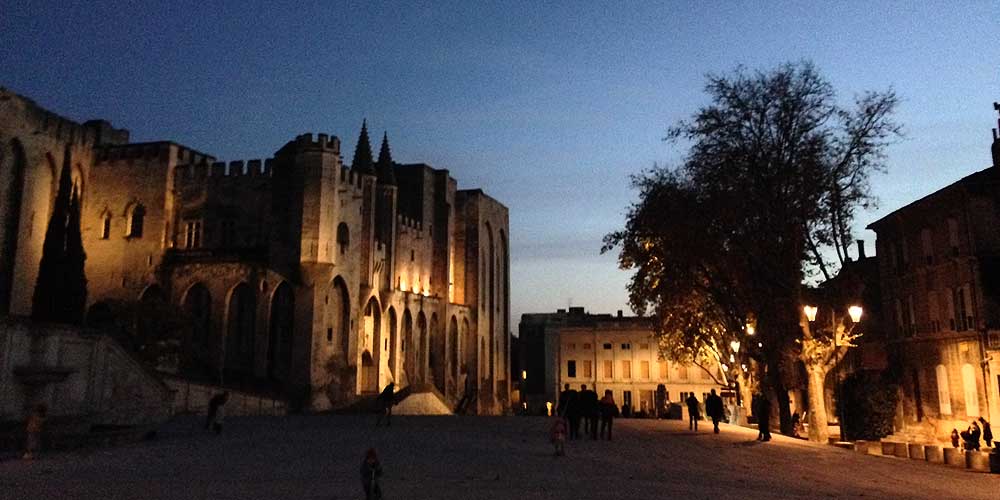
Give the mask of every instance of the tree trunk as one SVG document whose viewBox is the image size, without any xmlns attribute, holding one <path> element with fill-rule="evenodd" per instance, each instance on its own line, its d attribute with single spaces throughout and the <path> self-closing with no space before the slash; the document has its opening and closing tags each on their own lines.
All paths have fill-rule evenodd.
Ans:
<svg viewBox="0 0 1000 500">
<path fill-rule="evenodd" d="M 809 403 L 808 420 L 809 428 L 808 435 L 810 441 L 827 444 L 829 437 L 827 414 L 825 403 L 825 380 L 827 372 L 821 367 L 806 366 L 808 377 L 808 397 Z"/>
<path fill-rule="evenodd" d="M 787 389 L 784 384 L 781 369 L 781 362 L 779 358 L 769 362 L 768 373 L 770 388 L 774 391 L 778 411 L 780 432 L 785 435 L 792 435 L 790 400 Z M 777 358 L 780 356 L 774 356 L 773 358 Z"/>
</svg>

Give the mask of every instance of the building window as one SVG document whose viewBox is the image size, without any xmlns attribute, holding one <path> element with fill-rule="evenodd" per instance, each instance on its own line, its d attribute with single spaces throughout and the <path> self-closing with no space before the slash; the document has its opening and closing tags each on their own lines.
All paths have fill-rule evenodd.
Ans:
<svg viewBox="0 0 1000 500">
<path fill-rule="evenodd" d="M 337 232 L 336 236 L 339 252 L 342 256 L 346 253 L 350 243 L 349 238 L 349 229 L 346 223 L 341 222 L 337 228 Z"/>
<path fill-rule="evenodd" d="M 588 378 L 592 378 L 593 376 L 592 365 L 592 361 L 588 360 L 583 360 L 583 377 Z"/>
<path fill-rule="evenodd" d="M 627 405 L 631 410 L 632 408 L 632 391 L 628 390 L 623 391 L 622 405 L 625 406 Z"/>
<path fill-rule="evenodd" d="M 924 259 L 927 265 L 932 265 L 934 261 L 932 234 L 930 228 L 926 228 L 921 231 L 921 240 Z"/>
<path fill-rule="evenodd" d="M 967 318 L 966 305 L 966 300 L 964 287 L 958 287 L 953 290 L 954 297 L 955 317 L 955 330 L 960 331 L 967 330 L 970 326 Z"/>
<path fill-rule="evenodd" d="M 627 379 L 631 379 L 631 360 L 622 360 L 622 378 Z"/>
<path fill-rule="evenodd" d="M 111 213 L 105 212 L 102 216 L 102 223 L 101 228 L 100 239 L 109 239 L 111 231 Z"/>
<path fill-rule="evenodd" d="M 929 327 L 931 332 L 940 332 L 940 321 L 939 316 L 937 296 L 936 292 L 930 291 L 927 298 L 928 304 L 928 309 Z"/>
<path fill-rule="evenodd" d="M 611 350 L 612 348 L 612 344 L 610 343 L 604 343 L 603 345 L 603 349 L 607 350 Z"/>
<path fill-rule="evenodd" d="M 668 365 L 666 361 L 658 361 L 659 373 L 659 378 L 665 380 L 669 378 L 668 371 Z"/>
<path fill-rule="evenodd" d="M 649 348 L 649 344 L 647 343 L 643 343 L 639 344 L 639 349 L 642 350 L 648 350 Z"/>
<path fill-rule="evenodd" d="M 630 350 L 631 348 L 631 344 L 629 343 L 622 343 L 621 345 L 621 349 L 624 350 Z"/>
<path fill-rule="evenodd" d="M 603 374 L 604 378 L 609 379 L 613 378 L 613 360 L 604 360 L 603 365 Z"/>
<path fill-rule="evenodd" d="M 569 343 L 568 345 L 568 349 L 573 350 L 577 349 L 576 348 L 576 344 L 574 343 Z"/>
<path fill-rule="evenodd" d="M 649 361 L 640 361 L 640 377 L 643 379 L 650 379 L 650 365 Z"/>
<path fill-rule="evenodd" d="M 326 333 L 326 338 L 328 343 L 332 343 L 333 341 L 333 329 L 332 327 L 328 327 Z"/>
<path fill-rule="evenodd" d="M 568 378 L 576 378 L 576 361 L 574 360 L 569 360 L 567 363 L 567 374 Z"/>
<path fill-rule="evenodd" d="M 185 227 L 185 248 L 190 249 L 200 248 L 201 244 L 202 230 L 202 221 L 187 221 Z"/>
<path fill-rule="evenodd" d="M 971 364 L 967 363 L 962 366 L 962 372 L 963 390 L 965 399 L 966 413 L 967 417 L 978 417 L 980 413 L 976 381 L 975 370 Z"/>
<path fill-rule="evenodd" d="M 949 239 L 949 244 L 952 256 L 959 256 L 959 236 L 958 221 L 952 217 L 947 220 Z"/>
<path fill-rule="evenodd" d="M 410 256 L 410 261 L 413 262 L 415 261 L 415 251 L 411 249 Z M 484 263 L 483 270 L 483 274 L 485 277 L 485 265 Z"/>
<path fill-rule="evenodd" d="M 946 368 L 942 363 L 936 366 L 936 374 L 938 393 L 939 407 L 941 415 L 952 415 L 949 382 Z"/>
<path fill-rule="evenodd" d="M 676 365 L 678 377 L 679 380 L 688 380 L 688 369 L 686 365 L 680 364 Z"/>
<path fill-rule="evenodd" d="M 126 237 L 131 238 L 141 238 L 143 233 L 145 210 L 142 204 L 136 203 L 129 208 L 126 214 Z"/>
<path fill-rule="evenodd" d="M 583 343 L 583 347 L 581 347 L 585 350 L 589 350 L 593 347 L 592 346 L 590 343 Z"/>
</svg>

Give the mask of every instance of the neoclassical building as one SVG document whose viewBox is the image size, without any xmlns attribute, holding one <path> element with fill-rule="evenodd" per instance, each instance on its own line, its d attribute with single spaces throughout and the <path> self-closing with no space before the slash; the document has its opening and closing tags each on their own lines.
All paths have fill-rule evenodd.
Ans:
<svg viewBox="0 0 1000 500">
<path fill-rule="evenodd" d="M 390 381 L 422 391 L 435 389 L 450 403 L 463 396 L 463 373 L 476 383 L 478 413 L 501 413 L 508 405 L 510 383 L 508 209 L 479 189 L 460 189 L 448 171 L 421 164 L 395 163 L 385 135 L 376 159 L 364 124 L 350 166 L 343 164 L 340 139 L 329 134 L 301 134 L 264 160 L 218 162 L 214 157 L 170 141 L 130 143 L 128 132 L 100 119 L 79 124 L 44 109 L 26 98 L 0 87 L 0 316 L 28 316 L 47 223 L 63 159 L 71 157 L 73 182 L 82 194 L 82 234 L 87 261 L 89 319 L 110 314 L 113 303 L 158 303 L 174 309 L 189 323 L 180 341 L 184 350 L 224 381 L 236 380 L 276 387 L 316 411 L 349 404 L 360 395 L 374 393 Z"/>
</svg>

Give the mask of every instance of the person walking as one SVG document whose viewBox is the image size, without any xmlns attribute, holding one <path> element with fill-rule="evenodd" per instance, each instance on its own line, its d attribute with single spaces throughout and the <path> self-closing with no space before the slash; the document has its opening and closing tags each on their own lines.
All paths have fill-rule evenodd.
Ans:
<svg viewBox="0 0 1000 500">
<path fill-rule="evenodd" d="M 390 382 L 376 398 L 376 408 L 378 415 L 376 422 L 376 427 L 379 427 L 384 416 L 386 422 L 386 426 L 391 426 L 391 422 L 392 408 L 395 404 L 394 397 L 394 382 Z"/>
<path fill-rule="evenodd" d="M 585 434 L 589 434 L 592 440 L 597 440 L 598 424 L 600 415 L 599 400 L 596 391 L 588 389 L 587 384 L 582 384 L 579 396 L 582 416 L 585 420 Z"/>
<path fill-rule="evenodd" d="M 982 430 L 982 437 L 986 447 L 992 447 L 993 435 L 990 423 L 982 417 L 979 417 L 978 420 L 981 424 L 980 426 Z"/>
<path fill-rule="evenodd" d="M 714 433 L 718 434 L 720 432 L 719 423 L 724 418 L 724 408 L 722 398 L 716 394 L 716 389 L 711 389 L 710 395 L 707 397 L 705 402 L 706 414 L 712 419 L 714 427 Z"/>
<path fill-rule="evenodd" d="M 689 414 L 689 430 L 698 431 L 698 421 L 700 418 L 700 413 L 699 402 L 694 393 L 693 392 L 685 399 Z"/>
<path fill-rule="evenodd" d="M 564 456 L 564 446 L 567 435 L 567 425 L 565 419 L 562 417 L 556 416 L 550 429 L 550 440 L 554 446 L 555 450 L 555 456 Z"/>
<path fill-rule="evenodd" d="M 226 398 L 226 392 L 221 392 L 216 394 L 209 400 L 205 424 L 205 430 L 212 430 L 214 424 L 216 419 L 216 415 L 220 406 L 221 406 Z"/>
<path fill-rule="evenodd" d="M 47 408 L 45 404 L 38 404 L 32 410 L 26 421 L 26 441 L 25 452 L 22 457 L 25 460 L 33 460 L 37 455 L 41 447 L 41 440 L 47 412 Z"/>
<path fill-rule="evenodd" d="M 216 404 L 211 426 L 212 430 L 217 434 L 221 434 L 225 417 L 225 407 L 230 395 L 228 391 L 226 391 L 217 396 L 221 397 Z"/>
<path fill-rule="evenodd" d="M 606 432 L 607 437 L 606 439 L 610 441 L 612 438 L 612 432 L 613 422 L 618 413 L 618 408 L 614 400 L 612 390 L 606 389 L 603 397 L 600 401 L 600 407 L 601 421 L 600 436 L 603 440 Z"/>
<path fill-rule="evenodd" d="M 581 415 L 581 407 L 579 399 L 579 393 L 575 390 L 571 388 L 569 384 L 565 384 L 565 389 L 560 396 L 560 416 L 567 418 L 569 427 L 569 439 L 574 440 L 579 438 L 579 430 Z"/>
<path fill-rule="evenodd" d="M 770 427 L 770 402 L 766 396 L 762 393 L 758 395 L 758 411 L 755 413 L 757 416 L 759 431 L 758 441 L 766 442 L 771 440 Z"/>
<path fill-rule="evenodd" d="M 374 448 L 369 448 L 366 453 L 361 465 L 361 481 L 366 500 L 382 500 L 382 492 L 379 480 L 383 474 L 383 470 Z"/>
</svg>

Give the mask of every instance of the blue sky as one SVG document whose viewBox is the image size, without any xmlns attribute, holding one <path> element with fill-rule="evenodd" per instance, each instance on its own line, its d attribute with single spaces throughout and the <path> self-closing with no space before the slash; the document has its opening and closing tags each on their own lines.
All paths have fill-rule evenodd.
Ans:
<svg viewBox="0 0 1000 500">
<path fill-rule="evenodd" d="M 1000 2 L 665 2 L 615 3 L 347 2 L 172 2 L 154 3 L 60 2 L 0 0 L 0 83 L 71 119 L 105 118 L 132 131 L 134 141 L 170 139 L 226 160 L 267 157 L 299 132 L 326 132 L 342 137 L 348 162 L 363 117 L 376 135 L 387 129 L 396 161 L 422 161 L 451 171 L 461 187 L 480 187 L 510 207 L 512 324 L 525 312 L 543 312 L 573 304 L 601 313 L 627 308 L 624 286 L 629 275 L 617 269 L 614 255 L 598 255 L 602 235 L 622 226 L 627 205 L 635 198 L 628 177 L 655 164 L 675 164 L 684 152 L 661 140 L 668 126 L 704 105 L 704 75 L 744 66 L 764 69 L 785 61 L 810 59 L 834 85 L 844 103 L 861 91 L 894 88 L 903 99 L 898 115 L 908 136 L 889 150 L 889 173 L 873 179 L 880 209 L 859 215 L 858 234 L 873 242 L 866 223 L 989 164 L 990 128 L 997 125 L 991 102 L 1000 101 Z"/>
</svg>

